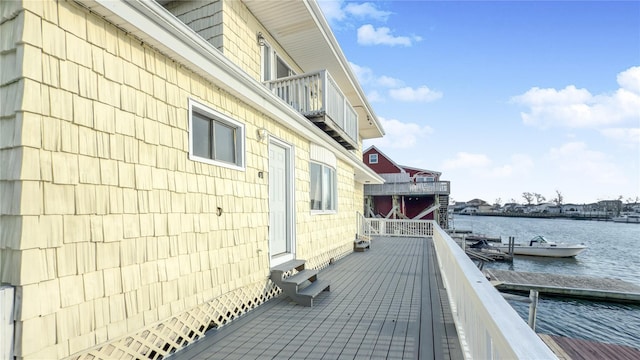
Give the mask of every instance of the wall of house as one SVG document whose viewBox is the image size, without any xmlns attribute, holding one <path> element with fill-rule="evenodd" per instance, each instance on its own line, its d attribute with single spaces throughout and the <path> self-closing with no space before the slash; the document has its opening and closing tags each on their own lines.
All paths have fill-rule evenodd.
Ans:
<svg viewBox="0 0 640 360">
<path fill-rule="evenodd" d="M 222 24 L 223 17 L 222 0 L 212 0 L 208 1 L 171 1 L 164 7 L 184 23 L 195 31 L 207 41 L 219 50 L 223 52 L 223 22 Z"/>
<path fill-rule="evenodd" d="M 167 329 L 166 323 L 192 324 L 198 334 L 208 326 L 220 326 L 277 293 L 268 280 L 268 182 L 257 173 L 268 170 L 267 145 L 253 136 L 260 127 L 295 147 L 296 225 L 299 255 L 314 266 L 325 266 L 331 259 L 351 252 L 356 214 L 362 207 L 362 185 L 353 183 L 353 168 L 338 160 L 339 194 L 338 213 L 327 215 L 309 214 L 309 142 L 191 71 L 72 2 L 60 1 L 1 2 L 2 105 L 0 156 L 4 165 L 0 177 L 1 208 L 0 281 L 15 286 L 18 299 L 15 350 L 16 358 L 59 358 L 86 352 L 141 357 L 126 346 L 142 342 L 164 345 L 162 335 L 153 331 Z M 195 99 L 246 125 L 246 171 L 233 170 L 188 160 L 188 98 Z M 149 333 L 160 340 L 140 340 Z M 218 206 L 224 210 L 220 217 L 216 212 Z"/>
<path fill-rule="evenodd" d="M 434 205 L 435 201 L 434 196 L 404 196 L 405 210 L 405 215 L 412 219 L 423 211 L 430 207 Z M 420 218 L 419 220 L 434 220 L 434 212 L 431 213 Z"/>
<path fill-rule="evenodd" d="M 422 176 L 426 177 L 431 176 L 433 176 L 435 182 L 441 180 L 439 179 L 440 177 L 438 173 L 434 172 L 423 171 L 416 169 L 408 168 L 404 168 L 405 171 L 412 177 L 418 173 Z"/>
<path fill-rule="evenodd" d="M 363 162 L 369 166 L 374 171 L 379 174 L 383 174 L 400 173 L 401 169 L 399 168 L 391 161 L 374 149 L 370 149 L 363 154 Z M 369 154 L 378 154 L 378 163 L 372 165 L 369 161 Z"/>
</svg>

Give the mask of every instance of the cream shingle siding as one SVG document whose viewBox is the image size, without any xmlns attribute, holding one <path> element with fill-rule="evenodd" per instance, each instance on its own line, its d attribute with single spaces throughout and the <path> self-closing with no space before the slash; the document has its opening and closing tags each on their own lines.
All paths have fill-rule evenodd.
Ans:
<svg viewBox="0 0 640 360">
<path fill-rule="evenodd" d="M 251 308 L 276 293 L 268 285 L 268 177 L 258 178 L 258 173 L 268 171 L 267 142 L 259 142 L 255 135 L 259 128 L 294 146 L 297 257 L 307 260 L 310 266 L 321 267 L 351 251 L 356 213 L 362 206 L 362 184 L 354 184 L 352 167 L 338 159 L 338 212 L 330 215 L 311 215 L 309 209 L 309 141 L 199 76 L 72 2 L 39 1 L 1 2 L 1 56 L 2 61 L 0 158 L 2 162 L 0 220 L 0 281 L 15 286 L 19 297 L 14 354 L 19 358 L 58 358 L 80 353 L 120 339 L 209 306 L 229 314 L 228 308 Z M 233 170 L 188 160 L 188 98 L 192 98 L 246 125 L 246 171 Z M 240 1 L 224 2 L 224 53 L 254 77 L 259 78 L 259 50 L 254 36 L 260 27 Z M 219 325 L 231 318 L 211 320 Z"/>
</svg>

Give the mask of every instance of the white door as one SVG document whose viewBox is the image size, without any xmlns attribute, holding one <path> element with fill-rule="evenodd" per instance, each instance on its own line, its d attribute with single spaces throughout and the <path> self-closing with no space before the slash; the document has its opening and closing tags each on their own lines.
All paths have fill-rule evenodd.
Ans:
<svg viewBox="0 0 640 360">
<path fill-rule="evenodd" d="M 291 156 L 291 147 L 274 139 L 271 139 L 269 145 L 269 249 L 271 261 L 271 266 L 278 265 L 294 258 L 293 225 L 293 202 Z"/>
</svg>

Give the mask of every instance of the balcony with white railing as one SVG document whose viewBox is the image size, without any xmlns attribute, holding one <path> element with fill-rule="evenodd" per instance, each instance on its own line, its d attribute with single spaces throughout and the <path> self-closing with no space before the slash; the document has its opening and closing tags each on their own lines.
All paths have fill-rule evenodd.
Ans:
<svg viewBox="0 0 640 360">
<path fill-rule="evenodd" d="M 358 145 L 358 118 L 356 112 L 327 70 L 286 77 L 268 81 L 264 83 L 271 91 L 313 122 L 346 148 L 350 150 L 356 149 Z"/>
</svg>

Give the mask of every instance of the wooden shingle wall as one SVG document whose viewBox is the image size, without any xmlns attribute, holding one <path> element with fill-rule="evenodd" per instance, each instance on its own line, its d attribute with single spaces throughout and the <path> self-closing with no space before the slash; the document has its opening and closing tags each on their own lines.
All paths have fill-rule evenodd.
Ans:
<svg viewBox="0 0 640 360">
<path fill-rule="evenodd" d="M 311 217 L 309 210 L 309 141 L 241 101 L 137 39 L 70 1 L 22 1 L 3 1 L 0 5 L 2 74 L 0 78 L 1 112 L 0 237 L 0 282 L 15 286 L 17 295 L 15 355 L 18 359 L 95 356 L 99 358 L 162 356 L 196 337 L 210 326 L 220 326 L 279 293 L 268 280 L 268 182 L 257 174 L 268 169 L 267 142 L 259 142 L 254 135 L 259 127 L 295 146 L 296 228 L 299 257 L 308 260 L 311 266 L 321 267 L 351 251 L 356 213 L 361 207 L 361 186 L 353 182 L 353 168 L 338 162 L 339 192 L 338 213 Z M 246 125 L 246 171 L 233 170 L 188 160 L 188 98 L 194 98 Z M 254 29 L 244 28 L 244 42 L 256 41 Z"/>
</svg>

